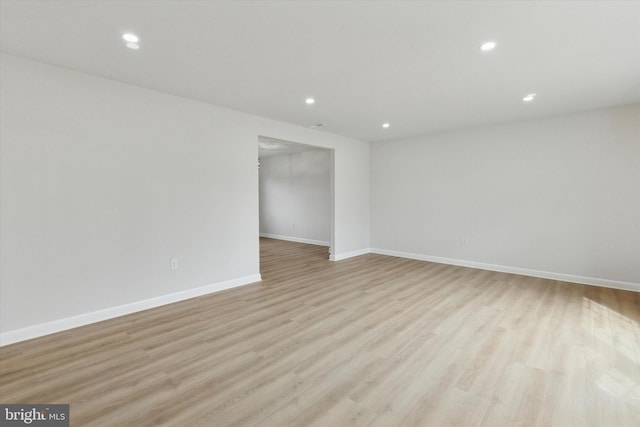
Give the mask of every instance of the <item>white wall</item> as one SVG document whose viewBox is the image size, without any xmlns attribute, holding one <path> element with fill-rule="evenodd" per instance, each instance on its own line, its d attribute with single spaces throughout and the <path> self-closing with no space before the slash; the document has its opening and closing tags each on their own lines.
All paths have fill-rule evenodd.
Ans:
<svg viewBox="0 0 640 427">
<path fill-rule="evenodd" d="M 396 141 L 372 144 L 371 159 L 371 240 L 376 252 L 431 259 L 477 266 L 543 276 L 547 273 L 560 273 L 548 276 L 640 290 L 640 104 L 516 123 L 463 130 Z"/>
<path fill-rule="evenodd" d="M 335 150 L 335 253 L 342 258 L 369 248 L 369 147 L 366 143 L 246 114 L 4 54 L 0 62 L 0 149 L 1 155 L 0 198 L 0 342 L 8 343 L 226 286 L 231 286 L 259 279 L 257 136 L 261 134 Z M 179 258 L 180 269 L 171 271 L 168 264 L 171 258 Z"/>
<path fill-rule="evenodd" d="M 331 192 L 330 183 L 331 177 L 330 150 L 314 150 L 261 158 L 259 174 L 260 188 L 260 235 L 329 246 L 331 238 Z"/>
</svg>

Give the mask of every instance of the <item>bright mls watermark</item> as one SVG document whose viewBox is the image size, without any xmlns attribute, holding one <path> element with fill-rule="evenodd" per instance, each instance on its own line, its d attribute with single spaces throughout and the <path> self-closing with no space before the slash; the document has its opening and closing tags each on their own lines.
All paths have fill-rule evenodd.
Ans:
<svg viewBox="0 0 640 427">
<path fill-rule="evenodd" d="M 20 404 L 0 404 L 0 426 L 18 426 L 69 427 L 69 404 L 38 404 L 34 405 Z"/>
</svg>

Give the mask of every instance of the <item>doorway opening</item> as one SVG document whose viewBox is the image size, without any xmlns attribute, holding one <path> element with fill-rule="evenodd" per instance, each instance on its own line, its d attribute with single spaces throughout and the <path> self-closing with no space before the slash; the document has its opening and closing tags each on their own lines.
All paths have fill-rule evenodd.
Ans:
<svg viewBox="0 0 640 427">
<path fill-rule="evenodd" d="M 326 247 L 326 258 L 329 259 L 334 247 L 334 150 L 259 135 L 258 140 L 259 196 L 259 231 L 261 239 L 274 239 Z"/>
</svg>

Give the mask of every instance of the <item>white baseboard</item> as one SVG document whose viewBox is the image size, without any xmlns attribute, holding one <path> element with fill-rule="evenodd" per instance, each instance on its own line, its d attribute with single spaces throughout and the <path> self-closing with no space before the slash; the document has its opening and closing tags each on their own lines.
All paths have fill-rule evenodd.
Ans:
<svg viewBox="0 0 640 427">
<path fill-rule="evenodd" d="M 280 235 L 264 233 L 259 233 L 260 237 L 262 237 L 280 240 L 291 241 L 293 242 L 309 244 L 323 246 L 330 246 L 330 242 L 309 239 Z"/>
<path fill-rule="evenodd" d="M 398 251 L 373 248 L 370 252 L 378 254 L 406 258 L 432 262 L 473 268 L 501 272 L 521 275 L 574 283 L 598 286 L 603 287 L 640 292 L 640 283 L 636 283 L 589 277 L 560 273 L 550 272 L 500 265 L 483 263 L 472 261 L 417 254 Z"/>
<path fill-rule="evenodd" d="M 235 279 L 217 283 L 197 288 L 173 293 L 140 301 L 74 316 L 6 332 L 0 334 L 0 346 L 2 346 L 86 325 L 136 312 L 145 310 L 204 295 L 236 287 L 261 281 L 261 274 L 256 274 Z"/>
<path fill-rule="evenodd" d="M 338 254 L 335 255 L 331 254 L 329 259 L 332 261 L 339 261 L 353 257 L 362 255 L 367 254 L 371 252 L 371 249 L 367 248 L 363 249 L 362 249 L 354 251 Z"/>
</svg>

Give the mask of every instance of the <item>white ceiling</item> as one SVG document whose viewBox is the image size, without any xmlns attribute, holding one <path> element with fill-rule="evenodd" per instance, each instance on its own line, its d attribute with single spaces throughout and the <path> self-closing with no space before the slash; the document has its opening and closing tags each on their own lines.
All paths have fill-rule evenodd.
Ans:
<svg viewBox="0 0 640 427">
<path fill-rule="evenodd" d="M 469 126 L 515 120 L 640 101 L 640 1 L 410 1 L 132 1 L 0 1 L 0 49 L 10 53 L 85 72 L 303 126 L 326 122 L 323 130 L 369 141 L 388 139 Z M 125 48 L 120 36 L 130 30 L 141 38 L 141 49 L 135 51 Z M 499 43 L 494 52 L 482 53 L 477 47 L 488 39 Z M 539 95 L 533 103 L 522 103 L 522 97 L 533 91 Z M 308 107 L 303 100 L 312 95 L 317 103 Z M 381 124 L 388 121 L 392 127 L 382 130 Z"/>
<path fill-rule="evenodd" d="M 311 146 L 303 144 L 262 136 L 258 136 L 258 140 L 259 158 L 265 158 L 288 154 L 310 151 L 322 150 L 315 146 Z"/>
</svg>

